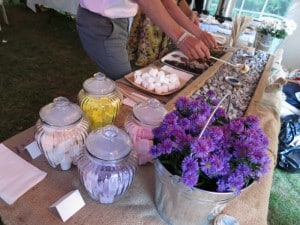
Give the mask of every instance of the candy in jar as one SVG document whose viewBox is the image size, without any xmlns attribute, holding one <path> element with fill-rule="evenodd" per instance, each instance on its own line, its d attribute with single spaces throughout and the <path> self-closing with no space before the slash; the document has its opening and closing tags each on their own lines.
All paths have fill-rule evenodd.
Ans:
<svg viewBox="0 0 300 225">
<path fill-rule="evenodd" d="M 88 119 L 92 130 L 101 127 L 108 125 L 113 123 L 119 111 L 123 99 L 121 93 L 117 89 L 114 81 L 110 79 L 100 72 L 93 75 L 93 77 L 88 79 L 83 83 L 83 87 L 78 94 L 78 100 L 79 104 L 83 111 L 85 115 Z"/>
<path fill-rule="evenodd" d="M 147 100 L 139 103 L 134 106 L 132 112 L 126 120 L 124 125 L 125 129 L 129 134 L 133 142 L 133 149 L 137 152 L 138 156 L 138 163 L 141 165 L 152 161 L 152 158 L 150 154 L 150 149 L 153 144 L 153 135 L 152 130 L 156 127 L 158 127 L 160 123 L 163 119 L 167 112 L 166 108 L 156 99 L 152 98 Z"/>
<path fill-rule="evenodd" d="M 69 101 L 66 97 L 58 97 L 53 100 L 53 102 L 41 108 L 39 114 L 40 118 L 35 125 L 35 139 L 40 149 L 41 149 L 50 165 L 54 168 L 58 166 L 63 170 L 69 170 L 72 164 L 76 165 L 78 156 L 82 150 L 83 152 L 84 143 L 89 131 L 89 124 L 87 119 L 83 115 L 82 111 L 78 105 Z"/>
<path fill-rule="evenodd" d="M 127 190 L 131 184 L 135 176 L 137 167 L 137 157 L 134 151 L 132 151 L 132 143 L 130 138 L 124 130 L 120 129 L 113 125 L 107 125 L 107 126 L 93 130 L 88 136 L 86 140 L 85 150 L 81 154 L 78 161 L 78 169 L 82 183 L 90 196 L 95 200 L 105 204 L 112 203 L 118 200 Z"/>
</svg>

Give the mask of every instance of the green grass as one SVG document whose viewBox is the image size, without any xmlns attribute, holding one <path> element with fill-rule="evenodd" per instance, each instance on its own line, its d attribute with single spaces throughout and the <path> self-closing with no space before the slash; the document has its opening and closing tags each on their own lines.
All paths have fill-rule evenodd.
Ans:
<svg viewBox="0 0 300 225">
<path fill-rule="evenodd" d="M 288 173 L 282 170 L 276 169 L 273 178 L 273 183 L 271 191 L 269 206 L 269 211 L 268 220 L 270 225 L 294 225 L 299 224 L 300 218 L 300 173 L 294 174 Z"/>
<path fill-rule="evenodd" d="M 9 42 L 0 44 L 0 101 L 1 107 L 0 116 L 1 120 L 0 125 L 0 142 L 19 132 L 34 125 L 38 117 L 38 113 L 40 108 L 52 101 L 53 98 L 60 96 L 68 97 L 72 101 L 76 101 L 77 92 L 81 89 L 83 81 L 91 76 L 97 69 L 96 65 L 90 60 L 83 50 L 79 41 L 74 20 L 64 15 L 51 11 L 36 14 L 24 6 L 16 3 L 16 5 L 6 4 L 6 9 L 10 24 L 9 26 L 5 26 L 3 21 L 1 21 L 3 31 L 0 34 L 0 39 L 5 39 Z"/>
<path fill-rule="evenodd" d="M 0 43 L 0 119 L 0 142 L 34 125 L 38 118 L 39 109 L 43 106 L 51 102 L 55 97 L 62 96 L 68 97 L 72 101 L 76 101 L 77 93 L 81 89 L 83 81 L 91 76 L 97 69 L 96 65 L 91 61 L 85 53 L 82 48 L 76 32 L 75 21 L 64 15 L 59 14 L 52 11 L 48 11 L 41 13 L 34 13 L 16 0 L 14 5 L 5 4 L 10 24 L 9 26 L 5 26 L 0 12 L 0 19 L 3 31 L 0 34 L 0 41 L 3 37 L 9 41 L 6 44 Z M 269 225 L 292 225 L 299 224 L 300 218 L 300 208 L 299 204 L 300 200 L 300 174 L 289 174 L 275 169 L 273 186 L 271 191 L 269 213 Z"/>
</svg>

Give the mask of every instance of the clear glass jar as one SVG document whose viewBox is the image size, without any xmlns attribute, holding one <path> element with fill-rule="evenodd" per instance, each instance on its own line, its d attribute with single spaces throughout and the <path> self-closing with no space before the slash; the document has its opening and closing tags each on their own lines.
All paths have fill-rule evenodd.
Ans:
<svg viewBox="0 0 300 225">
<path fill-rule="evenodd" d="M 72 164 L 76 165 L 78 157 L 81 151 L 83 151 L 84 143 L 89 131 L 89 124 L 87 119 L 83 115 L 82 111 L 78 105 L 69 101 L 66 97 L 58 97 L 53 100 L 53 102 L 41 108 L 39 114 L 40 118 L 35 125 L 35 139 L 39 147 L 42 151 L 51 166 L 55 168 L 59 165 L 62 170 L 69 170 Z"/>
<path fill-rule="evenodd" d="M 166 108 L 157 99 L 151 98 L 147 100 L 139 103 L 134 106 L 131 114 L 127 118 L 124 125 L 125 129 L 129 134 L 132 140 L 134 150 L 137 152 L 139 165 L 141 165 L 152 161 L 152 158 L 150 154 L 150 149 L 153 144 L 153 135 L 152 130 L 156 127 L 158 127 L 163 119 L 167 112 Z"/>
<path fill-rule="evenodd" d="M 95 200 L 105 204 L 112 203 L 118 200 L 127 190 L 131 184 L 135 176 L 137 167 L 137 156 L 132 150 L 132 143 L 130 138 L 124 130 L 120 129 L 113 125 L 108 125 L 104 127 L 96 129 L 89 134 L 86 140 L 86 145 L 85 149 L 81 154 L 78 161 L 78 169 L 82 183 L 90 196 Z"/>
<path fill-rule="evenodd" d="M 102 73 L 98 72 L 99 73 L 94 74 L 94 77 L 88 79 L 83 83 L 83 87 L 78 94 L 78 100 L 79 104 L 90 123 L 91 129 L 93 130 L 97 128 L 106 126 L 113 123 L 120 109 L 122 102 L 123 98 L 121 93 L 117 89 L 114 81 L 108 78 Z"/>
</svg>

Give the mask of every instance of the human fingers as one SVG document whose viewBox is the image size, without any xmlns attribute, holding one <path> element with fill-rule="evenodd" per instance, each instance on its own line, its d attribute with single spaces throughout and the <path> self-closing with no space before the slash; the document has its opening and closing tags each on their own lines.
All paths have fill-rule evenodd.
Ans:
<svg viewBox="0 0 300 225">
<path fill-rule="evenodd" d="M 199 16 L 197 14 L 193 13 L 192 13 L 190 17 L 190 19 L 192 22 L 193 23 L 198 26 L 199 26 Z"/>
<path fill-rule="evenodd" d="M 206 57 L 210 57 L 209 49 L 207 47 L 203 42 L 199 40 L 192 36 L 190 36 L 184 40 L 179 47 L 179 48 L 188 58 L 193 59 L 203 59 Z"/>
<path fill-rule="evenodd" d="M 217 42 L 214 36 L 206 32 L 206 33 L 208 36 L 208 40 L 212 46 L 209 47 L 214 48 L 217 46 Z"/>
<path fill-rule="evenodd" d="M 208 32 L 202 31 L 200 35 L 197 38 L 201 40 L 210 48 L 215 48 L 217 45 L 217 43 L 213 35 L 209 34 Z"/>
</svg>

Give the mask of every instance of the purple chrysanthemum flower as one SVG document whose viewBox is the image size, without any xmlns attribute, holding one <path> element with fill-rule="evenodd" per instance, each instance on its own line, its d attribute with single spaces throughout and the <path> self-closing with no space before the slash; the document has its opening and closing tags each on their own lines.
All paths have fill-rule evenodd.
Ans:
<svg viewBox="0 0 300 225">
<path fill-rule="evenodd" d="M 164 155 L 169 154 L 172 152 L 173 148 L 173 142 L 169 139 L 164 139 L 161 143 L 157 145 L 157 149 L 156 150 L 160 155 Z"/>
<path fill-rule="evenodd" d="M 259 127 L 259 120 L 257 116 L 253 115 L 248 115 L 250 116 L 247 116 L 245 120 L 245 124 L 247 128 L 258 129 Z"/>
<path fill-rule="evenodd" d="M 204 159 L 200 162 L 201 169 L 207 176 L 212 177 L 216 176 L 219 172 L 223 170 L 224 167 L 223 164 L 222 160 L 217 156 L 215 155 L 211 155 L 211 156 Z"/>
<path fill-rule="evenodd" d="M 185 130 L 189 130 L 191 127 L 191 121 L 190 120 L 186 118 L 181 118 L 183 119 L 178 120 L 178 124 L 181 128 Z"/>
<path fill-rule="evenodd" d="M 214 144 L 211 138 L 207 137 L 202 137 L 200 138 L 195 138 L 193 142 L 191 144 L 191 153 L 196 156 L 195 157 L 203 159 L 208 156 L 209 152 L 213 151 L 214 149 Z"/>
<path fill-rule="evenodd" d="M 197 171 L 188 170 L 186 171 L 182 174 L 181 179 L 182 183 L 189 187 L 192 187 L 196 185 L 198 181 L 198 175 Z"/>
<path fill-rule="evenodd" d="M 216 92 L 212 90 L 208 90 L 207 95 L 207 97 L 211 99 L 215 97 L 216 97 Z"/>
<path fill-rule="evenodd" d="M 190 109 L 190 104 L 192 100 L 189 98 L 184 96 L 180 96 L 182 97 L 179 97 L 175 103 L 175 106 L 177 110 L 181 115 L 186 116 L 191 114 L 193 112 Z"/>
<path fill-rule="evenodd" d="M 206 129 L 205 136 L 211 137 L 214 141 L 215 142 L 220 141 L 223 137 L 223 129 L 220 127 L 216 126 L 213 126 L 209 127 Z"/>
<path fill-rule="evenodd" d="M 176 109 L 166 115 L 163 121 L 158 128 L 153 129 L 153 146 L 150 151 L 151 155 L 155 158 L 161 159 L 161 162 L 166 162 L 165 166 L 176 175 L 181 175 L 181 181 L 186 185 L 190 187 L 195 186 L 201 188 L 203 182 L 205 187 L 210 186 L 217 186 L 217 190 L 212 191 L 240 193 L 245 184 L 252 180 L 258 180 L 266 174 L 270 169 L 270 158 L 268 157 L 267 148 L 269 143 L 267 136 L 259 126 L 259 121 L 257 116 L 251 116 L 236 118 L 230 121 L 226 116 L 225 108 L 218 108 L 200 138 L 199 136 L 207 122 L 213 110 L 219 101 L 213 91 L 209 91 L 206 96 L 193 99 L 185 97 L 178 98 L 175 104 Z M 206 182 L 214 182 L 218 182 L 209 184 Z"/>
<path fill-rule="evenodd" d="M 199 166 L 197 160 L 190 156 L 186 157 L 185 157 L 182 162 L 182 166 L 181 167 L 183 172 L 190 170 L 193 171 L 197 171 L 199 170 Z"/>
<path fill-rule="evenodd" d="M 236 173 L 242 176 L 246 177 L 250 177 L 252 174 L 251 170 L 248 165 L 248 164 L 243 163 L 239 165 L 238 166 L 236 170 Z"/>
<path fill-rule="evenodd" d="M 217 106 L 218 105 L 220 101 L 216 98 L 212 98 L 210 101 L 213 106 Z"/>
<path fill-rule="evenodd" d="M 158 157 L 163 153 L 159 152 L 158 148 L 157 150 L 157 145 L 153 145 L 150 150 L 150 153 L 153 158 L 156 158 Z"/>
<path fill-rule="evenodd" d="M 238 119 L 234 119 L 229 122 L 230 129 L 233 133 L 240 134 L 244 131 L 245 127 L 244 128 L 244 123 L 243 119 L 239 118 Z"/>
<path fill-rule="evenodd" d="M 237 195 L 240 194 L 241 190 L 244 186 L 245 184 L 244 177 L 242 175 L 235 173 L 231 174 L 230 174 L 227 180 L 228 186 L 228 191 L 234 192 L 236 196 Z"/>
<path fill-rule="evenodd" d="M 172 124 L 176 124 L 178 119 L 178 114 L 174 111 L 167 113 L 164 118 L 162 123 L 164 124 L 168 124 L 168 125 Z"/>
<path fill-rule="evenodd" d="M 218 108 L 216 111 L 215 116 L 219 118 L 221 117 L 222 118 L 226 117 L 226 112 L 224 108 Z"/>
<path fill-rule="evenodd" d="M 228 186 L 225 181 L 224 179 L 219 179 L 217 182 L 217 191 L 220 192 L 226 192 L 228 190 Z"/>
<path fill-rule="evenodd" d="M 207 117 L 203 116 L 205 115 L 197 114 L 193 114 L 193 115 L 189 117 L 191 127 L 190 128 L 190 132 L 196 135 L 200 133 L 207 120 Z"/>
</svg>

